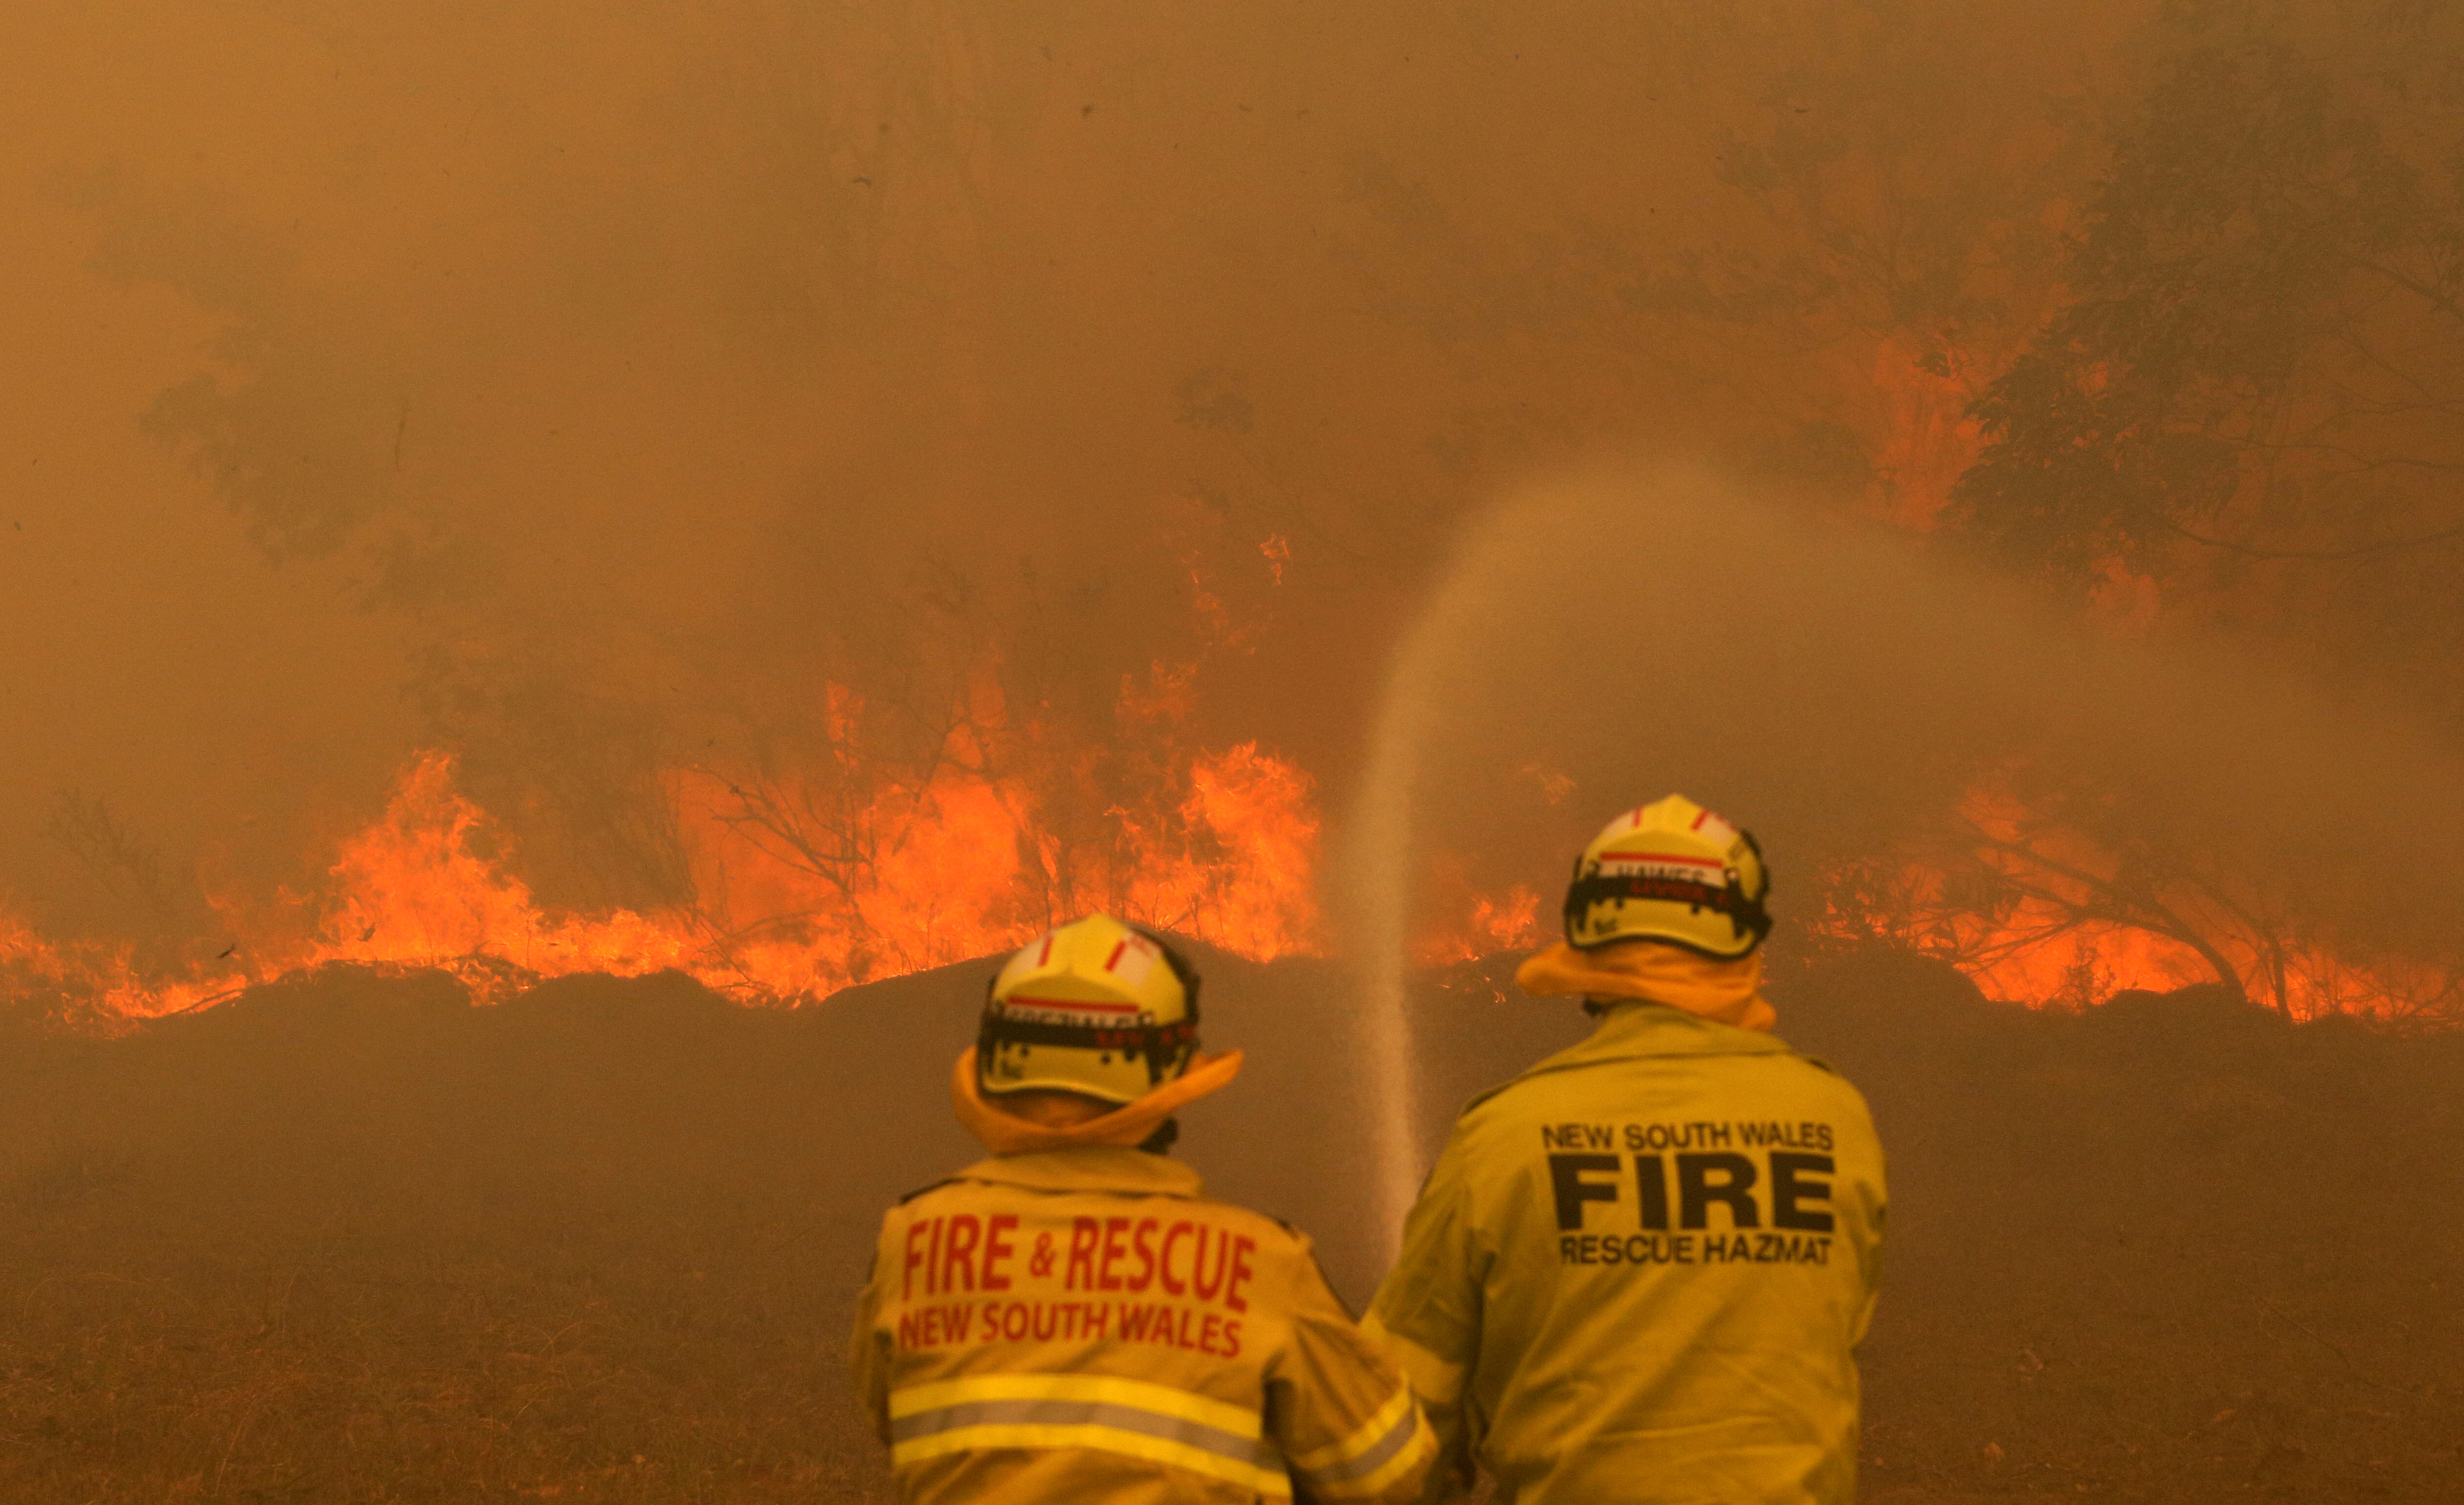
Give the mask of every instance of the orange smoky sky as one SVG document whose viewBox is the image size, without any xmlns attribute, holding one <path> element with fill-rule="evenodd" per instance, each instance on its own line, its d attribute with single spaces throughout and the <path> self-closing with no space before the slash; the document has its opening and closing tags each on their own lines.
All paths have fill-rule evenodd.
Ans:
<svg viewBox="0 0 2464 1505">
<path fill-rule="evenodd" d="M 1669 445 L 1884 516 L 1922 516 L 1940 500 L 1912 444 L 1960 400 L 1931 350 L 1953 332 L 1965 359 L 2021 339 L 2049 290 L 2047 241 L 2095 162 L 2094 132 L 2048 122 L 2092 108 L 2141 12 L 1993 5 L 1021 5 L 21 3 L 0 15 L 0 872 L 16 904 L 55 925 L 125 923 L 47 831 L 72 790 L 179 870 L 296 882 L 421 747 L 456 746 L 475 790 L 592 898 L 589 853 L 552 832 L 640 787 L 641 768 L 807 736 L 830 683 L 926 704 L 982 675 L 1088 725 L 1155 663 L 1196 664 L 1191 736 L 1211 746 L 1258 739 L 1306 766 L 1339 806 L 1388 652 L 1461 516 L 1537 467 Z"/>
</svg>

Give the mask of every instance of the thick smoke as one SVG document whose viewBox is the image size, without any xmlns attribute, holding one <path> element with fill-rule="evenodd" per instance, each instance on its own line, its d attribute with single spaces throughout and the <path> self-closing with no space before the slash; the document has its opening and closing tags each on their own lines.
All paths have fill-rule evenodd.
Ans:
<svg viewBox="0 0 2464 1505">
<path fill-rule="evenodd" d="M 416 748 L 451 746 L 546 898 L 641 905 L 680 896 L 658 818 L 660 768 L 811 758 L 845 684 L 910 741 L 987 679 L 1072 736 L 1099 742 L 1125 682 L 1196 662 L 1193 742 L 1263 739 L 1315 774 L 1331 806 L 1354 784 L 1387 646 L 1433 577 L 1453 524 L 1512 477 L 1599 449 L 1705 451 L 1755 487 L 1806 488 L 1903 520 L 1927 517 L 1959 463 L 1958 406 L 2058 299 L 2058 230 L 2099 167 L 2098 112 L 2131 90 L 2145 8 L 1960 4 L 1427 8 L 1041 6 L 385 6 L 126 4 L 11 6 L 0 23 L 0 256 L 12 274 L 0 428 L 11 653 L 0 660 L 0 889 L 47 927 L 216 937 L 192 874 L 235 892 L 301 885 Z M 1771 666 L 1744 714 L 1796 717 L 1760 746 L 1817 763 L 1803 808 L 1884 830 L 1941 749 L 1825 750 L 1841 688 Z"/>
<path fill-rule="evenodd" d="M 1569 856 L 1613 810 L 1680 789 L 1756 830 L 1778 874 L 1778 907 L 1813 920 L 1818 873 L 1858 854 L 1892 849 L 1935 827 L 1973 783 L 2021 757 L 2098 794 L 2102 828 L 2281 895 L 2292 922 L 2312 933 L 2444 957 L 2464 885 L 2452 854 L 2464 837 L 2464 762 L 2395 709 L 2360 703 L 2217 644 L 2126 637 L 2096 630 L 1937 550 L 1689 468 L 1605 471 L 1527 490 L 1467 529 L 1457 563 L 1397 655 L 1374 776 L 1362 797 L 1353 892 L 1383 906 L 1390 938 L 1432 851 L 1481 853 L 1485 879 L 1518 877 L 1552 891 Z"/>
</svg>

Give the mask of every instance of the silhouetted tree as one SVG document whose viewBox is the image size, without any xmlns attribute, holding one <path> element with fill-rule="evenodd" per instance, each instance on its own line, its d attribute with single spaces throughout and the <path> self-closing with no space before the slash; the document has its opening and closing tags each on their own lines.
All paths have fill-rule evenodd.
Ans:
<svg viewBox="0 0 2464 1505">
<path fill-rule="evenodd" d="M 2063 268 L 2072 299 L 1974 406 L 1990 443 L 1956 487 L 1948 522 L 2003 561 L 2082 588 L 2115 563 L 2142 573 L 2177 574 L 2203 552 L 2233 555 L 2236 583 L 2251 561 L 2343 561 L 2464 537 L 2464 145 L 2453 90 L 2463 81 L 2452 21 L 2345 6 L 2327 8 L 2337 22 L 2380 21 L 2358 44 L 2330 48 L 2273 8 L 2235 5 L 2174 19 L 2175 49 L 2159 65 L 2145 103 L 2122 133 Z"/>
<path fill-rule="evenodd" d="M 2120 120 L 2109 167 L 2090 196 L 2060 270 L 2069 299 L 1972 407 L 1988 443 L 1955 486 L 1945 528 L 2002 564 L 2082 598 L 2122 573 L 2153 579 L 2173 614 L 2219 622 L 2337 682 L 2372 682 L 2459 726 L 2453 705 L 2464 623 L 2456 574 L 2464 524 L 2464 56 L 2453 9 L 2352 3 L 2181 6 L 2159 21 L 2145 96 Z M 2318 952 L 2295 884 L 2183 851 L 2121 790 L 2087 790 L 2075 780 L 2029 792 L 2030 830 L 1951 832 L 1951 868 L 1970 874 L 1987 906 L 2026 896 L 2057 926 L 2123 923 L 2198 949 L 2222 981 L 2278 1007 L 2291 1007 L 2289 970 Z M 2426 972 L 2407 983 L 2428 1013 L 2453 1009 L 2455 988 Z M 2062 853 L 2082 837 L 2110 861 L 2082 867 Z"/>
</svg>

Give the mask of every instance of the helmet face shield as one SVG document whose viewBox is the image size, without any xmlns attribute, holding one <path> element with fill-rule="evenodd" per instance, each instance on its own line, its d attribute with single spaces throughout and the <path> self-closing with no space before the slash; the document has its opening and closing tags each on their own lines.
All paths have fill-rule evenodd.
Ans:
<svg viewBox="0 0 2464 1505">
<path fill-rule="evenodd" d="M 1614 819 L 1577 858 L 1563 910 L 1567 941 L 1580 949 L 1635 940 L 1659 941 L 1720 960 L 1742 959 L 1759 946 L 1771 926 L 1765 903 L 1770 880 L 1758 844 L 1745 831 L 1682 796 L 1674 795 Z"/>
<path fill-rule="evenodd" d="M 1197 973 L 1169 945 L 1144 931 L 1099 914 L 1052 930 L 1014 954 L 992 982 L 979 1027 L 977 1060 L 980 1088 L 990 1094 L 1038 1090 L 1074 1093 L 1116 1104 L 1128 1104 L 1185 1072 L 1198 1048 Z"/>
</svg>

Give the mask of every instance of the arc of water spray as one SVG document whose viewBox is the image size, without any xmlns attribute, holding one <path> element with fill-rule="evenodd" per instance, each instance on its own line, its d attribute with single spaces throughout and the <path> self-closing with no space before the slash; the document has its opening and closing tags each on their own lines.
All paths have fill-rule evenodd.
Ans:
<svg viewBox="0 0 2464 1505">
<path fill-rule="evenodd" d="M 1404 986 L 1412 961 L 1412 875 L 1419 869 L 1412 822 L 1412 790 L 1417 783 L 1417 744 L 1428 715 L 1419 698 L 1398 695 L 1403 686 L 1391 680 L 1370 743 L 1368 781 L 1355 808 L 1347 857 L 1357 900 L 1357 954 L 1360 958 L 1360 1053 L 1368 1064 L 1370 1135 L 1382 1256 L 1390 1260 L 1402 1243 L 1402 1220 L 1412 1206 L 1412 1189 L 1419 1177 L 1419 1107 L 1412 1064 L 1412 1021 L 1404 1010 Z"/>
<path fill-rule="evenodd" d="M 1429 816 L 1462 814 L 1439 803 L 1471 787 L 1462 755 L 1550 725 L 1550 747 L 1573 768 L 1735 797 L 1804 864 L 1874 852 L 1893 830 L 1912 829 L 1957 806 L 1978 760 L 2007 760 L 2014 746 L 2101 789 L 2137 792 L 2131 809 L 2160 838 L 2255 880 L 2300 873 L 2299 914 L 2401 956 L 2451 957 L 2464 896 L 2464 765 L 2447 730 L 2333 695 L 2243 653 L 2178 637 L 2127 641 L 2086 630 L 2017 587 L 1899 539 L 1686 465 L 1659 465 L 1572 476 L 1521 491 L 1464 530 L 1450 565 L 1397 649 L 1372 724 L 1370 757 L 1331 889 L 1357 973 L 1379 1230 L 1397 1236 L 1424 1162 L 1406 985 Z M 1626 645 L 1588 630 L 1594 607 L 1564 583 L 1573 576 L 1653 581 L 1652 675 L 1625 674 Z"/>
<path fill-rule="evenodd" d="M 1481 549 L 1472 538 L 1398 647 L 1375 718 L 1365 780 L 1353 809 L 1343 861 L 1362 1006 L 1356 1024 L 1368 1070 L 1375 1222 L 1389 1257 L 1395 1252 L 1422 1171 L 1413 1042 L 1406 995 L 1422 848 L 1416 816 L 1423 754 L 1454 677 L 1443 672 L 1479 620 Z"/>
<path fill-rule="evenodd" d="M 1357 805 L 1348 863 L 1356 876 L 1362 1011 L 1358 1019 L 1371 1112 L 1371 1145 L 1375 1171 L 1375 1224 L 1388 1259 L 1397 1251 L 1419 1169 L 1416 1085 L 1405 995 L 1414 861 L 1412 790 L 1416 769 L 1417 720 L 1391 689 L 1375 723 L 1366 788 Z"/>
</svg>

